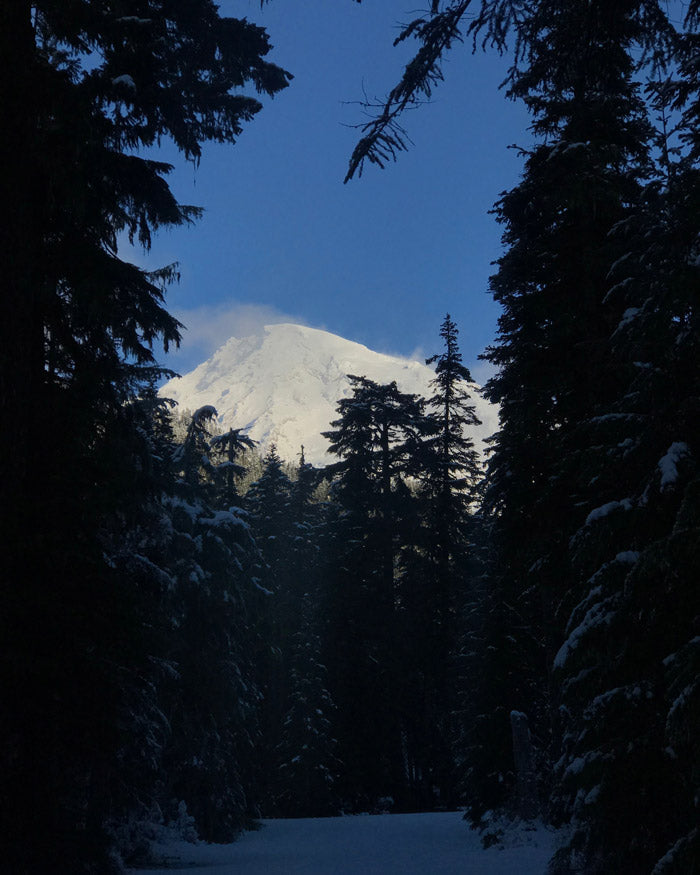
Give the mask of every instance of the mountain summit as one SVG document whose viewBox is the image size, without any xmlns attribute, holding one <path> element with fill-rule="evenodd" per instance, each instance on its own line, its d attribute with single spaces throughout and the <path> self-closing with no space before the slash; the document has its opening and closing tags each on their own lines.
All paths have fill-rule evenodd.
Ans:
<svg viewBox="0 0 700 875">
<path fill-rule="evenodd" d="M 328 443 L 321 435 L 337 417 L 336 408 L 339 399 L 351 395 L 347 374 L 363 376 L 380 383 L 396 381 L 401 391 L 429 396 L 432 392 L 429 384 L 434 376 L 433 370 L 419 361 L 378 353 L 360 344 L 325 331 L 296 324 L 283 323 L 265 326 L 261 333 L 243 338 L 232 337 L 208 359 L 192 371 L 165 384 L 160 391 L 161 396 L 173 398 L 182 409 L 194 410 L 206 404 L 213 405 L 218 412 L 218 424 L 223 430 L 246 427 L 250 436 L 260 443 L 263 453 L 273 441 L 281 457 L 291 461 L 297 460 L 303 443 L 307 461 L 320 466 L 333 459 L 327 452 Z M 473 400 L 482 425 L 473 432 L 478 450 L 484 438 L 493 433 L 497 426 L 497 409 L 478 395 L 474 384 Z"/>
</svg>

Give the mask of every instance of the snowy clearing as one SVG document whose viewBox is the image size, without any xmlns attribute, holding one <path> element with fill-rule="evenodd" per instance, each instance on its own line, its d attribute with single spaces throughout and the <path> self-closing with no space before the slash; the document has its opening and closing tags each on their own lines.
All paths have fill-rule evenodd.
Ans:
<svg viewBox="0 0 700 875">
<path fill-rule="evenodd" d="M 543 828 L 521 827 L 510 831 L 503 840 L 504 847 L 482 848 L 480 836 L 465 823 L 460 812 L 360 816 L 308 819 L 265 820 L 260 831 L 246 833 L 235 843 L 227 845 L 193 845 L 182 842 L 157 848 L 178 873 L 222 875 L 290 875 L 295 872 L 310 875 L 416 875 L 542 875 L 553 851 L 554 833 Z M 140 875 L 163 875 L 163 868 L 131 871 Z"/>
</svg>

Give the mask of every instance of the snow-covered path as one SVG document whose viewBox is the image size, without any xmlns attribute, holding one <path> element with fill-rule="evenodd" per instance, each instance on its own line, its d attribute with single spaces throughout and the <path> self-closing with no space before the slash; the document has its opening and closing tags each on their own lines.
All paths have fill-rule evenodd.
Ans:
<svg viewBox="0 0 700 875">
<path fill-rule="evenodd" d="M 235 843 L 228 845 L 188 845 L 183 843 L 167 847 L 168 856 L 180 858 L 173 865 L 179 875 L 302 875 L 448 875 L 543 875 L 552 852 L 553 835 L 543 830 L 537 832 L 519 831 L 518 840 L 527 842 L 517 847 L 482 849 L 477 833 L 472 832 L 457 812 L 311 819 L 267 820 L 259 831 L 246 833 Z M 139 875 L 164 875 L 162 869 L 134 870 Z"/>
</svg>

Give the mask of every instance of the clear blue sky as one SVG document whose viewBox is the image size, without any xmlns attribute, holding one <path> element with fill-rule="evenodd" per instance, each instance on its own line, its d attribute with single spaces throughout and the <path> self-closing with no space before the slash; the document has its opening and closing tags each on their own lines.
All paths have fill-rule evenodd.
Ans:
<svg viewBox="0 0 700 875">
<path fill-rule="evenodd" d="M 266 27 L 275 48 L 269 57 L 295 75 L 290 87 L 266 104 L 235 145 L 206 147 L 198 170 L 165 146 L 160 155 L 177 166 L 170 181 L 180 201 L 205 207 L 205 217 L 193 227 L 158 234 L 150 255 L 134 254 L 135 261 L 153 266 L 179 260 L 183 279 L 169 291 L 168 306 L 189 328 L 180 353 L 162 360 L 182 373 L 192 368 L 231 334 L 244 334 L 254 322 L 288 319 L 329 330 L 378 350 L 405 355 L 428 355 L 440 350 L 439 325 L 446 311 L 457 321 L 464 358 L 469 365 L 494 337 L 498 312 L 487 289 L 490 264 L 500 254 L 500 228 L 488 213 L 499 193 L 517 182 L 522 164 L 510 143 L 528 143 L 525 108 L 506 99 L 498 88 L 508 63 L 493 53 L 473 55 L 469 45 L 456 46 L 444 68 L 445 79 L 430 103 L 408 113 L 404 122 L 415 146 L 383 171 L 368 165 L 362 178 L 343 185 L 347 162 L 359 134 L 349 126 L 362 121 L 361 96 L 384 96 L 397 80 L 414 46 L 391 47 L 398 25 L 420 14 L 409 0 L 366 0 L 360 6 L 350 0 L 273 0 L 262 8 L 253 0 L 223 0 L 220 13 L 247 18 Z"/>
</svg>

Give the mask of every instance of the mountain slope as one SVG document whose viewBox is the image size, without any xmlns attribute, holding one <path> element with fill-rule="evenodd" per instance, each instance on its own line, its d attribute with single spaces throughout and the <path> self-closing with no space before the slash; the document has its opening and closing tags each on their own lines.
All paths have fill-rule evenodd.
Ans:
<svg viewBox="0 0 700 875">
<path fill-rule="evenodd" d="M 326 453 L 327 442 L 321 435 L 335 418 L 338 400 L 351 394 L 346 374 L 365 376 L 379 383 L 396 382 L 402 391 L 428 396 L 431 392 L 429 384 L 434 375 L 433 370 L 420 362 L 375 352 L 362 345 L 322 330 L 286 323 L 265 326 L 260 334 L 242 338 L 231 338 L 206 361 L 189 373 L 168 382 L 160 390 L 161 395 L 176 400 L 181 409 L 194 410 L 206 404 L 216 406 L 220 428 L 247 428 L 251 437 L 260 442 L 263 451 L 274 441 L 282 458 L 296 461 L 303 443 L 307 460 L 317 465 L 327 464 L 332 458 Z M 473 398 L 482 426 L 473 433 L 477 446 L 481 450 L 481 441 L 497 429 L 497 409 L 473 392 Z"/>
</svg>

